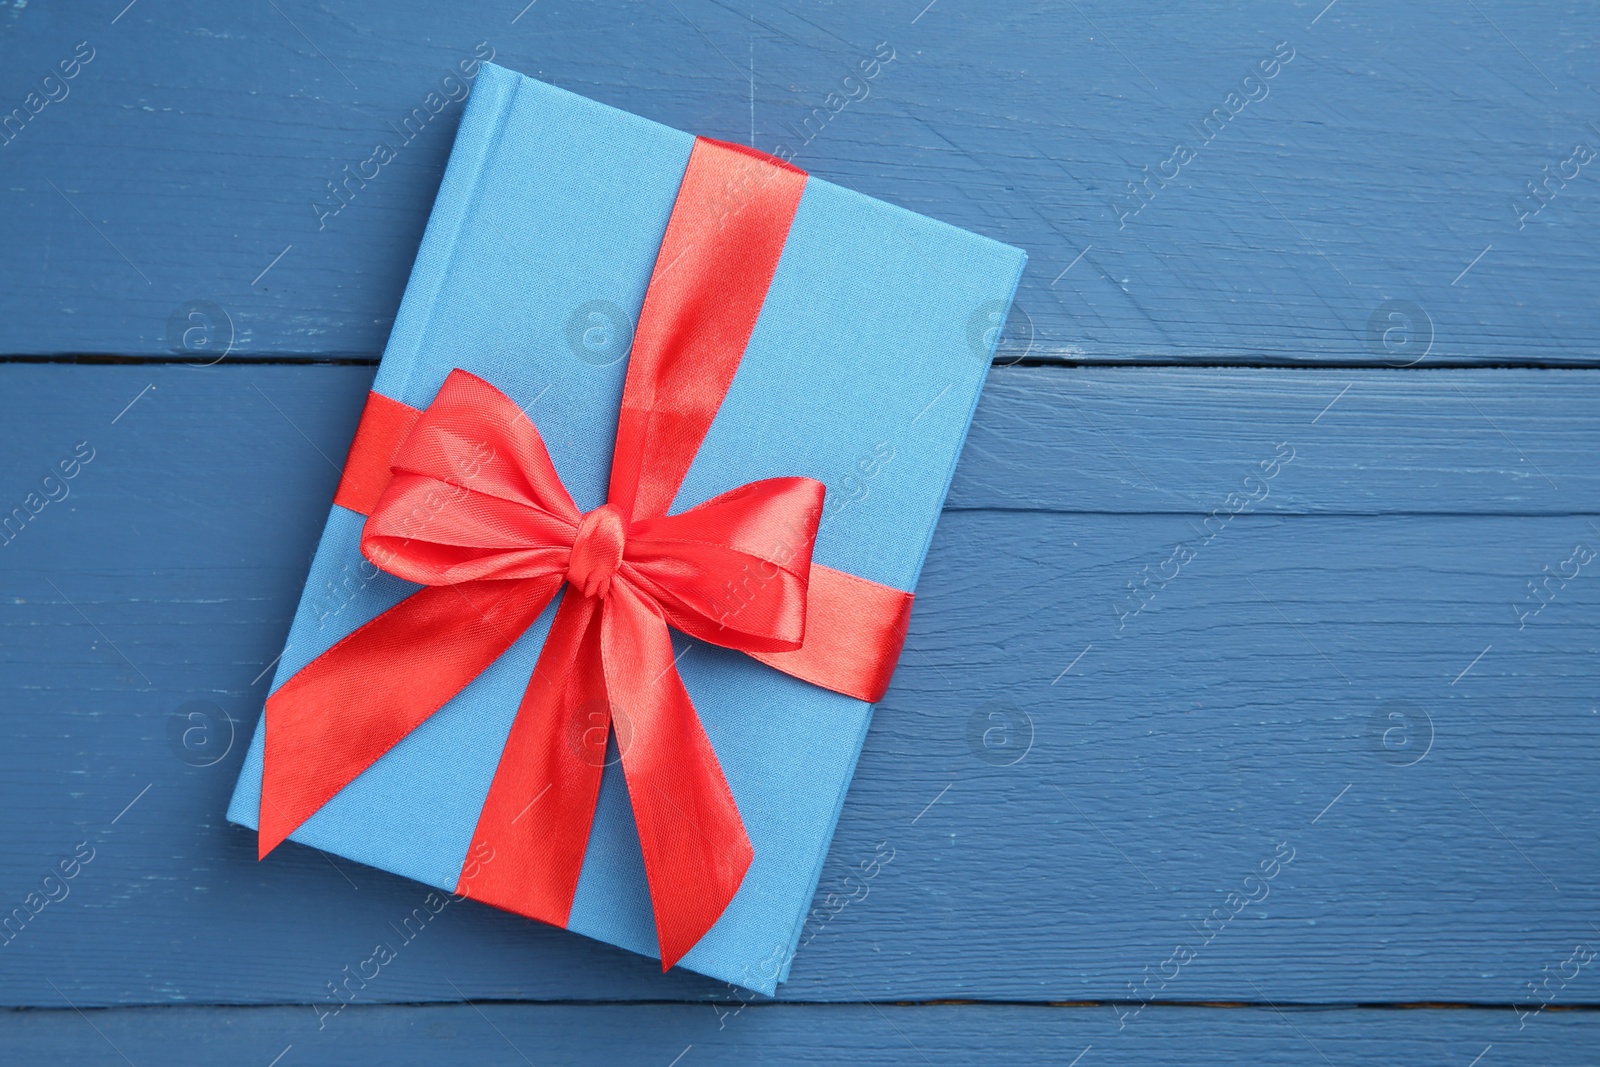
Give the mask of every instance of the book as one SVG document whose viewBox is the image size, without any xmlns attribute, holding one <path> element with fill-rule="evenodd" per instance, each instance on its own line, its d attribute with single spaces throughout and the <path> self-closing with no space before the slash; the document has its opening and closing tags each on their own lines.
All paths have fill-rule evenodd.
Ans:
<svg viewBox="0 0 1600 1067">
<path fill-rule="evenodd" d="M 733 382 L 669 510 L 674 513 L 757 479 L 804 475 L 827 486 L 813 562 L 912 593 L 1025 259 L 1024 252 L 810 176 Z M 454 368 L 494 383 L 537 425 L 563 484 L 583 512 L 604 505 L 631 338 L 695 137 L 487 63 L 478 74 L 372 391 L 413 408 L 426 408 Z M 872 713 L 872 704 L 798 680 L 743 654 L 673 633 L 678 669 L 736 801 L 755 855 L 736 896 L 680 966 L 768 995 L 787 976 Z M 498 760 L 555 610 L 553 605 L 506 653 L 298 827 L 289 839 L 446 890 L 457 887 Z M 364 515 L 333 505 L 272 683 L 274 690 L 331 646 L 421 588 L 383 571 L 360 552 Z M 659 956 L 638 836 L 613 740 L 567 929 L 646 955 Z M 264 738 L 258 727 L 229 807 L 230 822 L 258 826 Z"/>
</svg>

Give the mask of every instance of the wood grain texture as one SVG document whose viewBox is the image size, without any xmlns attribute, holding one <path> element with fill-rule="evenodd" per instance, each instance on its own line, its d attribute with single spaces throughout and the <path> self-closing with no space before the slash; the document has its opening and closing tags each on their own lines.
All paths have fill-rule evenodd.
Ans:
<svg viewBox="0 0 1600 1067">
<path fill-rule="evenodd" d="M 1418 7 L 1212 2 L 1159 11 L 1111 4 L 785 3 L 750 12 L 713 0 L 673 4 L 544 0 L 537 4 L 216 5 L 164 4 L 8 7 L 0 55 L 0 116 L 18 108 L 80 41 L 94 51 L 60 98 L 8 131 L 1 150 L 9 248 L 0 265 L 3 354 L 166 354 L 182 346 L 196 300 L 218 309 L 189 341 L 239 356 L 370 355 L 385 341 L 461 109 L 451 102 L 407 135 L 395 131 L 482 41 L 503 64 L 678 128 L 773 149 L 785 144 L 816 175 L 1026 248 L 1033 259 L 1003 358 L 1174 362 L 1600 364 L 1591 232 L 1600 214 L 1600 184 L 1584 153 L 1600 147 L 1592 44 L 1600 11 L 1579 0 Z M 380 141 L 401 150 L 330 219 L 328 184 L 369 158 Z M 895 55 L 868 83 L 845 82 L 883 41 Z"/>
<path fill-rule="evenodd" d="M 969 509 L 945 514 L 923 577 L 908 650 L 867 742 L 818 896 L 825 911 L 782 993 L 789 1000 L 927 999 L 1510 1003 L 1595 940 L 1599 838 L 1589 797 L 1600 757 L 1593 676 L 1600 592 L 1588 563 L 1533 598 L 1525 586 L 1600 540 L 1593 511 L 1515 516 L 1521 473 L 1501 437 L 1465 429 L 1439 479 L 1462 499 L 1484 486 L 1484 507 L 1429 513 L 1381 458 L 1409 464 L 1435 440 L 1430 421 L 1396 422 L 1392 442 L 1345 430 L 1352 456 L 1298 451 L 1264 483 L 1333 504 L 1332 513 L 1215 512 L 1235 457 L 1239 490 L 1275 446 L 1257 453 L 1216 430 L 1301 401 L 1270 374 L 1212 389 L 1216 372 L 997 370 L 973 440 L 1045 438 L 1066 414 L 1038 400 L 1057 381 L 1162 490 L 1128 490 L 1128 512 L 1106 511 L 1056 469 L 978 448 L 963 463 Z M 224 365 L 214 368 L 4 366 L 0 389 L 29 401 L 12 412 L 0 488 L 16 504 L 81 440 L 96 453 L 5 549 L 0 671 L 9 742 L 0 753 L 0 903 L 16 907 L 84 840 L 97 855 L 1 952 L 0 1001 L 9 1004 L 314 1003 L 421 901 L 417 885 L 296 847 L 259 865 L 248 833 L 222 823 L 223 807 L 299 590 L 370 372 L 363 368 Z M 373 1000 L 726 998 L 727 988 L 473 904 L 449 910 L 362 994 Z M 1126 398 L 1191 381 L 1195 432 L 1149 433 Z M 1533 410 L 1541 376 L 1439 371 L 1482 399 Z M 1313 429 L 1319 432 L 1356 396 L 1380 397 L 1392 374 L 1318 372 L 1307 399 L 1352 389 Z M 232 748 L 184 745 L 191 701 L 238 721 Z M 1556 484 L 1584 485 L 1588 443 L 1539 457 Z M 844 880 L 882 841 L 896 857 L 861 889 Z M 1594 1002 L 1595 968 L 1585 965 L 1559 990 L 1560 1003 Z M 978 486 L 998 500 L 1055 501 L 1051 511 L 983 507 Z M 1554 374 L 1582 394 L 1587 373 Z"/>
<path fill-rule="evenodd" d="M 1507 1067 L 1583 1061 L 1596 1044 L 1600 1018 L 1592 1012 L 1546 1012 L 1518 1031 L 1514 1011 L 1227 1009 L 1156 1008 L 1119 1032 L 1110 1006 L 1081 1009 L 990 1006 L 813 1005 L 744 1007 L 728 1005 L 517 1005 L 488 1003 L 406 1007 L 350 1007 L 317 1030 L 318 1018 L 305 1006 L 257 1009 L 124 1009 L 77 1014 L 69 1009 L 0 1014 L 0 1043 L 22 1063 L 211 1065 L 221 1063 L 319 1065 L 372 1062 L 403 1067 L 444 1063 L 602 1067 L 613 1064 L 702 1065 L 725 1064 L 1067 1064 L 1079 1055 L 1081 1065 L 1175 1063 L 1196 1065 L 1337 1063 L 1343 1065 L 1414 1063 L 1470 1064 L 1475 1057 Z"/>
</svg>

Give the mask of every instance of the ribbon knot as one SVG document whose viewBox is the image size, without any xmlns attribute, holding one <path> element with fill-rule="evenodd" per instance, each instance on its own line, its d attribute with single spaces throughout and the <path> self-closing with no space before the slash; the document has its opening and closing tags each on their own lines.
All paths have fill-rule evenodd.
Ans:
<svg viewBox="0 0 1600 1067">
<path fill-rule="evenodd" d="M 621 562 L 625 540 L 625 528 L 620 509 L 607 503 L 583 515 L 576 532 L 565 579 L 586 597 L 606 598 L 611 581 Z"/>
</svg>

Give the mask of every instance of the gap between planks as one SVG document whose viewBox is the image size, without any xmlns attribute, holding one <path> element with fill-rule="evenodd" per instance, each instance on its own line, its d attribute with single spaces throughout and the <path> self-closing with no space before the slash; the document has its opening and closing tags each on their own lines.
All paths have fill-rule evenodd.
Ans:
<svg viewBox="0 0 1600 1067">
<path fill-rule="evenodd" d="M 925 1000 L 869 999 L 855 1001 L 766 999 L 747 1001 L 732 999 L 550 999 L 478 997 L 471 998 L 471 1004 L 543 1007 L 660 1007 L 738 1005 L 744 1008 L 847 1008 L 869 1006 L 909 1009 L 959 1007 L 1076 1010 L 1141 1006 L 1154 1009 L 1253 1011 L 1433 1011 L 1500 1012 L 1531 1007 L 1535 1002 L 1399 1001 L 1298 1001 L 1154 1000 L 1146 1002 L 1126 999 L 1046 1001 L 1014 999 L 929 999 Z M 219 1009 L 231 1011 L 266 1011 L 319 1004 L 310 1001 L 278 1001 L 253 1003 L 186 1001 L 169 1003 L 128 1003 L 74 1007 L 0 1006 L 0 1018 L 4 1012 L 42 1014 Z M 448 1006 L 464 1003 L 456 999 L 380 1001 L 345 1006 L 358 1009 L 379 1009 Z M 1545 1004 L 1542 1011 L 1553 1013 L 1600 1013 L 1600 1002 L 1576 1002 L 1561 1005 Z"/>
<path fill-rule="evenodd" d="M 1600 358 L 1558 361 L 1510 358 L 1494 362 L 1445 360 L 1401 366 L 1374 360 L 1302 359 L 1297 358 L 1242 360 L 1237 359 L 1157 357 L 1121 359 L 1038 356 L 1010 357 L 998 354 L 991 361 L 991 367 L 998 368 L 1247 370 L 1293 371 L 1446 371 L 1515 370 L 1600 371 Z M 216 363 L 196 363 L 192 355 L 136 356 L 101 353 L 73 353 L 39 354 L 16 353 L 0 355 L 0 364 L 22 364 L 137 366 L 190 365 L 204 370 L 219 366 L 378 366 L 378 356 L 346 354 L 254 355 L 235 353 Z"/>
</svg>

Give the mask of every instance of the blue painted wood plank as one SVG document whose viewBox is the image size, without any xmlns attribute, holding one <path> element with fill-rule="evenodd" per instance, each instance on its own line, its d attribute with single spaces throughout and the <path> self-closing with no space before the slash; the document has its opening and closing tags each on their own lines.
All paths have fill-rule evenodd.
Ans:
<svg viewBox="0 0 1600 1067">
<path fill-rule="evenodd" d="M 560 1064 L 865 1064 L 1144 1064 L 1173 1062 L 1196 1065 L 1320 1063 L 1402 1065 L 1490 1063 L 1507 1066 L 1589 1062 L 1600 1040 L 1600 1018 L 1593 1012 L 1547 1012 L 1521 1017 L 1511 1008 L 1484 1010 L 1229 1009 L 1153 1008 L 1120 1030 L 1114 1007 L 1053 1008 L 968 1005 L 722 1005 L 545 1005 L 493 1003 L 406 1007 L 350 1007 L 324 1022 L 305 1006 L 257 1009 L 181 1008 L 10 1012 L 0 1016 L 0 1044 L 21 1063 L 197 1065 L 236 1062 L 302 1067 L 372 1061 L 401 1067 L 445 1062 L 493 1065 Z"/>
<path fill-rule="evenodd" d="M 0 263 L 4 353 L 192 354 L 369 356 L 382 349 L 459 114 L 460 66 L 481 55 L 681 129 L 797 153 L 796 160 L 826 178 L 1028 249 L 1033 259 L 1003 357 L 1133 361 L 1596 363 L 1598 261 L 1589 236 L 1600 213 L 1592 41 L 1600 12 L 1577 0 L 1410 7 L 1206 3 L 1152 11 L 1101 2 L 992 9 L 951 4 L 777 5 L 752 13 L 709 0 L 674 5 L 546 0 L 536 5 L 283 4 L 220 7 L 192 1 L 118 9 L 11 5 L 0 50 L 0 145 L 9 236 Z M 392 162 L 372 164 L 378 143 L 399 148 Z"/>
<path fill-rule="evenodd" d="M 1212 1000 L 1513 1002 L 1593 939 L 1600 829 L 1586 813 L 1600 754 L 1592 683 L 1600 592 L 1582 551 L 1600 537 L 1585 499 L 1587 450 L 1538 458 L 1555 484 L 1580 486 L 1572 511 L 1518 516 L 1521 458 L 1463 416 L 1446 512 L 1430 514 L 1404 469 L 1439 432 L 1435 420 L 1394 421 L 1390 439 L 1346 431 L 1356 458 L 1299 450 L 1269 475 L 1276 438 L 1237 473 L 1236 507 L 1184 483 L 1223 484 L 1210 451 L 1235 447 L 1216 431 L 1301 402 L 1271 374 L 1224 387 L 1171 388 L 1169 372 L 1000 370 L 973 440 L 1030 441 L 1097 419 L 1110 451 L 1158 482 L 1100 510 L 1054 466 L 1032 469 L 997 449 L 976 449 L 964 463 L 971 509 L 948 511 L 934 541 L 904 661 L 869 737 L 786 998 L 800 999 Z M 77 1003 L 315 1003 L 423 902 L 422 887 L 297 848 L 257 865 L 249 835 L 223 824 L 222 811 L 369 378 L 367 368 L 222 365 L 218 367 L 0 367 L 0 388 L 14 397 L 0 478 L 8 507 L 53 496 L 3 549 L 0 668 L 9 743 L 0 750 L 0 913 L 56 894 L 1 947 L 0 1004 L 56 1006 L 61 992 Z M 363 994 L 373 1000 L 726 998 L 728 990 L 474 904 L 444 911 Z M 1302 477 L 1336 507 L 1314 514 L 1271 514 L 1248 505 L 1252 477 L 1275 493 Z M 1317 373 L 1316 400 L 1342 379 L 1352 388 L 1298 443 L 1392 383 L 1390 372 Z M 1592 394 L 1582 371 L 1500 380 L 1498 398 L 1537 418 L 1547 379 Z M 1124 400 L 1143 387 L 1197 433 L 1155 434 Z M 996 500 L 1056 501 L 1050 511 L 978 505 L 985 484 Z M 895 857 L 864 880 L 860 865 L 883 841 Z M 1453 510 L 1472 484 L 1486 487 L 1480 514 Z M 1485 372 L 1436 372 L 1469 395 Z M 1054 387 L 1077 403 L 1020 409 Z M 1594 999 L 1574 977 L 1562 1001 Z"/>
<path fill-rule="evenodd" d="M 1247 492 L 1252 514 L 1568 514 L 1600 509 L 1600 375 L 1481 369 L 1470 373 L 1316 373 L 1305 371 L 1150 369 L 1112 373 L 1056 373 L 1055 368 L 1017 368 L 991 373 L 948 499 L 947 507 L 1119 513 L 1210 513 L 1236 492 Z M 1284 444 L 1295 457 L 1268 485 L 1242 483 Z"/>
</svg>

